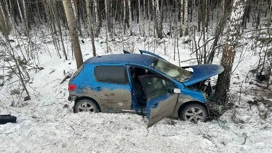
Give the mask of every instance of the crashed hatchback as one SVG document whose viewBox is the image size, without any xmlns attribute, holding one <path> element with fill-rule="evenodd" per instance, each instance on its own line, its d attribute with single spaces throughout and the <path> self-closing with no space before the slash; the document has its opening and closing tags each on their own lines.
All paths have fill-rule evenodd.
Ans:
<svg viewBox="0 0 272 153">
<path fill-rule="evenodd" d="M 213 76 L 219 74 L 223 71 L 223 67 L 219 65 L 198 65 L 181 68 L 161 58 L 156 57 L 144 54 L 114 54 L 108 55 L 93 57 L 85 61 L 79 70 L 74 74 L 69 83 L 69 100 L 75 101 L 74 108 L 74 112 L 103 112 L 118 113 L 127 112 L 143 114 L 149 118 L 148 127 L 154 124 L 164 118 L 168 117 L 191 121 L 195 122 L 200 121 L 205 121 L 208 116 L 208 110 L 206 104 L 208 102 L 207 93 L 208 86 L 203 86 L 203 82 Z M 194 72 L 185 70 L 190 67 Z"/>
</svg>

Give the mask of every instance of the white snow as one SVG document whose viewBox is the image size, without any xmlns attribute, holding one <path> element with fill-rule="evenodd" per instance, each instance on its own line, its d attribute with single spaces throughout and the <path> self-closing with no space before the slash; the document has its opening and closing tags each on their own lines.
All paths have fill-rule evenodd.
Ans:
<svg viewBox="0 0 272 153">
<path fill-rule="evenodd" d="M 39 66 L 45 68 L 42 70 L 28 70 L 31 77 L 30 82 L 26 85 L 31 94 L 31 101 L 22 101 L 24 95 L 10 95 L 11 89 L 18 89 L 20 84 L 17 77 L 12 78 L 10 81 L 6 81 L 4 86 L 0 88 L 0 113 L 3 114 L 9 113 L 18 117 L 17 123 L 11 123 L 0 125 L 0 152 L 5 153 L 28 152 L 61 152 L 65 153 L 70 152 L 92 153 L 107 152 L 147 152 L 162 153 L 166 152 L 203 153 L 212 153 L 216 152 L 229 153 L 239 152 L 256 153 L 272 153 L 272 119 L 271 108 L 263 105 L 250 105 L 246 102 L 254 100 L 254 94 L 250 92 L 252 87 L 256 87 L 245 80 L 249 69 L 255 64 L 257 58 L 246 51 L 240 61 L 237 55 L 235 62 L 238 65 L 233 74 L 231 89 L 232 101 L 236 102 L 236 108 L 228 111 L 219 119 L 204 123 L 195 124 L 171 119 L 164 119 L 150 128 L 146 129 L 147 118 L 139 115 L 131 114 L 113 114 L 99 113 L 95 114 L 83 113 L 73 114 L 72 109 L 73 103 L 67 100 L 68 95 L 67 86 L 68 80 L 61 84 L 60 83 L 67 73 L 73 73 L 76 68 L 75 61 L 71 53 L 69 40 L 65 40 L 68 50 L 69 60 L 65 61 L 64 58 L 59 58 L 51 42 L 45 44 L 42 40 L 50 40 L 50 36 L 44 36 L 44 39 L 36 38 L 40 46 L 38 53 Z M 173 60 L 173 41 L 169 39 L 164 39 L 165 43 L 160 43 L 150 47 L 150 51 L 155 52 L 178 66 L 179 62 Z M 125 44 L 131 47 L 130 43 L 134 45 L 133 51 L 137 53 L 139 48 L 148 50 L 147 44 L 149 39 L 154 44 L 155 39 L 139 37 L 130 37 Z M 122 40 L 112 40 L 109 45 L 113 53 L 122 53 L 123 47 Z M 81 47 L 83 51 L 84 59 L 91 57 L 91 46 L 90 39 L 84 39 L 85 43 L 81 43 Z M 181 61 L 187 60 L 193 57 L 187 45 L 180 43 L 181 49 Z M 106 48 L 105 40 L 101 38 L 96 38 L 96 45 L 99 56 L 105 54 Z M 260 111 L 268 113 L 265 120 L 259 116 Z M 192 64 L 196 64 L 196 60 L 180 63 L 183 65 Z M 17 41 L 11 45 L 16 46 L 20 41 Z M 10 106 L 13 100 L 16 106 Z M 165 49 L 167 52 L 166 56 L 164 53 Z M 240 91 L 243 91 L 240 96 Z"/>
</svg>

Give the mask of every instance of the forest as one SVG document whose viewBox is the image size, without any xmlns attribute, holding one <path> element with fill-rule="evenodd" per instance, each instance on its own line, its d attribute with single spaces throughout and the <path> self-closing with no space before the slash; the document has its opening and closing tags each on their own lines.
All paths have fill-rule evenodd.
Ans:
<svg viewBox="0 0 272 153">
<path fill-rule="evenodd" d="M 73 135 L 79 136 L 74 127 L 79 128 L 81 132 L 85 133 L 80 127 L 80 119 L 71 115 L 72 103 L 67 102 L 67 83 L 73 72 L 81 66 L 85 60 L 90 57 L 111 54 L 121 53 L 125 50 L 137 54 L 140 48 L 162 56 L 179 66 L 191 64 L 221 64 L 225 70 L 216 78 L 211 80 L 214 92 L 212 99 L 220 105 L 214 109 L 213 118 L 216 122 L 199 124 L 202 137 L 215 145 L 209 150 L 210 143 L 203 145 L 204 152 L 224 152 L 224 147 L 230 148 L 230 152 L 245 152 L 272 151 L 266 144 L 272 139 L 272 134 L 266 131 L 272 128 L 269 120 L 272 114 L 271 86 L 272 82 L 272 0 L 0 0 L 0 112 L 11 112 L 20 116 L 27 115 L 26 119 L 40 128 L 40 124 L 47 124 L 48 120 L 53 122 L 56 130 L 63 122 L 51 116 L 63 117 L 67 123 L 66 130 L 70 131 L 72 126 Z M 102 114 L 103 116 L 91 115 L 100 118 L 93 122 L 110 122 L 119 117 Z M 194 132 L 198 131 L 197 125 L 176 123 L 176 128 L 191 127 Z M 119 150 L 106 141 L 106 147 L 121 152 L 129 151 L 131 144 Z M 125 124 L 138 126 L 139 118 L 124 115 L 120 118 L 132 118 L 134 122 Z M 174 122 L 167 120 L 154 128 L 169 129 L 168 125 Z M 209 131 L 202 130 L 208 125 L 214 130 L 220 127 L 219 132 L 214 135 Z M 224 138 L 218 138 L 220 132 L 224 133 L 226 129 L 230 129 Z M 197 137 L 189 132 L 189 135 L 183 135 L 177 138 L 190 136 L 196 141 Z M 247 133 L 244 127 L 249 127 L 259 125 L 250 129 L 252 133 Z M 86 121 L 87 127 L 93 126 L 97 129 L 101 128 Z M 184 152 L 194 152 L 201 151 L 201 147 L 196 150 L 190 149 Z M 266 137 L 263 146 L 256 144 Z M 137 134 L 137 129 L 129 127 L 133 134 Z M 98 146 L 106 140 L 100 140 L 93 146 Z M 106 128 L 104 132 L 110 130 L 111 126 L 105 123 Z M 171 130 L 158 135 L 171 135 Z M 231 145 L 239 145 L 244 147 L 233 149 Z M 124 128 L 122 124 L 114 124 L 120 129 Z M 252 145 L 256 143 L 255 147 L 249 148 L 243 145 Z M 176 152 L 172 150 L 162 150 L 158 152 Z M 13 152 L 10 150 L 0 149 L 0 152 Z M 151 135 L 159 129 L 152 129 Z M 55 147 L 49 140 L 43 140 Z M 49 113 L 45 120 L 41 117 Z M 83 114 L 78 117 L 88 119 Z M 108 136 L 111 143 L 115 139 Z M 188 142 L 185 147 L 193 147 Z M 122 135 L 122 131 L 118 131 L 117 135 Z M 76 151 L 70 148 L 64 151 Z M 96 152 L 102 150 L 90 148 Z M 155 133 L 151 138 L 158 138 Z M 233 137 L 235 144 L 230 144 Z M 146 133 L 142 128 L 140 134 Z M 62 113 L 51 111 L 55 109 Z M 8 126 L 1 129 L 7 129 L 12 126 Z M 44 136 L 51 131 L 45 131 Z M 77 142 L 82 142 L 78 136 Z M 44 128 L 33 130 L 36 132 Z M 31 152 L 31 148 L 24 148 Z M 260 129 L 260 133 L 254 132 Z M 252 137 L 260 134 L 260 137 Z M 78 120 L 73 123 L 72 119 Z M 135 139 L 142 137 L 138 135 Z M 38 139 L 32 137 L 33 141 Z M 57 136 L 56 141 L 61 137 Z M 48 152 L 53 151 L 47 148 Z M 14 143 L 13 139 L 9 141 Z M 66 111 L 66 107 L 70 109 Z"/>
<path fill-rule="evenodd" d="M 238 0 L 234 1 L 228 0 L 129 0 L 75 0 L 71 1 L 49 0 L 2 0 L 0 3 L 0 19 L 3 43 L 9 42 L 8 36 L 15 34 L 20 37 L 29 37 L 29 41 L 34 33 L 40 32 L 50 35 L 59 57 L 68 59 L 63 38 L 69 29 L 71 35 L 72 49 L 76 58 L 78 68 L 82 63 L 82 55 L 78 39 L 78 36 L 84 38 L 91 38 L 92 50 L 93 56 L 96 56 L 95 38 L 102 37 L 106 37 L 106 48 L 105 53 L 111 53 L 109 42 L 119 38 L 123 39 L 123 49 L 130 49 L 131 46 L 125 46 L 124 38 L 130 36 L 146 37 L 158 40 L 154 43 L 162 43 L 164 38 L 172 38 L 178 42 L 180 38 L 185 38 L 184 43 L 189 43 L 198 64 L 208 64 L 213 62 L 215 55 L 222 54 L 221 64 L 225 69 L 224 73 L 220 75 L 218 81 L 216 89 L 217 93 L 216 99 L 224 102 L 228 101 L 227 92 L 229 88 L 231 70 L 236 51 L 248 44 L 248 42 L 240 42 L 248 33 L 252 34 L 251 38 L 246 38 L 253 43 L 250 49 L 259 48 L 259 63 L 257 67 L 256 77 L 267 81 L 267 88 L 270 84 L 269 76 L 271 76 L 271 22 L 272 17 L 271 8 L 271 0 Z M 23 58 L 21 62 L 24 63 L 32 58 L 27 50 L 22 50 L 21 53 Z M 13 54 L 13 58 L 16 62 L 17 55 Z M 174 51 L 164 50 L 165 53 Z M 18 65 L 18 71 L 20 71 L 20 65 Z"/>
</svg>

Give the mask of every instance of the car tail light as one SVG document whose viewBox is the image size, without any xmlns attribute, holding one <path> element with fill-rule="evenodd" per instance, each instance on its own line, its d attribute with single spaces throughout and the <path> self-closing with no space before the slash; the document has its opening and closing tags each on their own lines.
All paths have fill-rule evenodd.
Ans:
<svg viewBox="0 0 272 153">
<path fill-rule="evenodd" d="M 76 89 L 76 85 L 72 84 L 69 84 L 68 90 L 71 91 L 75 90 Z"/>
</svg>

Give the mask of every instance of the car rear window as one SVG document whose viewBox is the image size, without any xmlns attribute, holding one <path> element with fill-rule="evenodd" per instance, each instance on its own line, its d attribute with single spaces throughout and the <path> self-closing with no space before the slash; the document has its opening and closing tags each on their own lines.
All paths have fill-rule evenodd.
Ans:
<svg viewBox="0 0 272 153">
<path fill-rule="evenodd" d="M 118 84 L 128 84 L 128 79 L 126 69 L 124 66 L 97 66 L 94 71 L 96 80 L 100 82 L 104 82 Z"/>
</svg>

